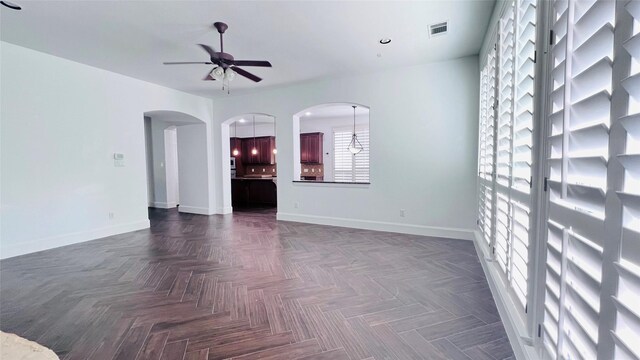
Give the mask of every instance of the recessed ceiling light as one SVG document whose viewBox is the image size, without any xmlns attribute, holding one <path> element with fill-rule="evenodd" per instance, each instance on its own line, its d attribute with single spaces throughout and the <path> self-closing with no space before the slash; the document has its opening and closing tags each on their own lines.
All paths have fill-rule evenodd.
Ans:
<svg viewBox="0 0 640 360">
<path fill-rule="evenodd" d="M 239 122 L 244 123 L 246 120 L 242 118 L 242 119 L 239 120 Z"/>
<path fill-rule="evenodd" d="M 8 1 L 0 1 L 0 5 L 1 4 L 11 9 L 16 10 L 20 10 L 22 9 L 19 5 L 12 3 Z"/>
<path fill-rule="evenodd" d="M 382 44 L 388 44 L 392 41 L 391 40 L 390 38 L 383 38 L 379 40 L 379 43 Z"/>
<path fill-rule="evenodd" d="M 305 115 L 307 116 L 309 116 L 313 113 L 309 112 L 306 112 Z"/>
</svg>

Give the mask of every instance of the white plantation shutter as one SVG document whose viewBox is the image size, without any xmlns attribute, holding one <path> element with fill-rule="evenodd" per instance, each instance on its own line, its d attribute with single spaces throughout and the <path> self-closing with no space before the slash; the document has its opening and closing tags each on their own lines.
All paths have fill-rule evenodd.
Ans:
<svg viewBox="0 0 640 360">
<path fill-rule="evenodd" d="M 359 153 L 352 157 L 354 161 L 354 182 L 369 182 L 369 129 L 366 130 L 357 130 L 356 132 L 358 139 L 363 146 L 363 150 Z"/>
<path fill-rule="evenodd" d="M 620 83 L 628 96 L 627 115 L 618 120 L 625 131 L 623 152 L 616 157 L 623 167 L 622 181 L 622 188 L 617 193 L 622 202 L 623 211 L 620 221 L 622 238 L 620 245 L 620 259 L 615 263 L 619 277 L 617 291 L 614 297 L 614 301 L 617 312 L 616 317 L 615 327 L 612 333 L 615 344 L 615 359 L 640 359 L 640 200 L 640 2 L 627 2 L 625 9 L 634 21 L 628 22 L 630 36 L 624 41 L 623 46 L 630 58 L 629 76 Z"/>
<path fill-rule="evenodd" d="M 511 215 L 509 195 L 509 187 L 511 179 L 512 149 L 512 140 L 514 92 L 514 56 L 515 8 L 512 2 L 499 21 L 498 54 L 498 100 L 496 162 L 496 182 L 495 186 L 496 196 L 496 211 L 494 255 L 505 278 L 509 277 L 510 259 L 510 239 Z"/>
<path fill-rule="evenodd" d="M 500 30 L 499 34 L 498 53 L 499 74 L 498 83 L 498 99 L 499 103 L 498 110 L 497 149 L 497 183 L 506 186 L 510 185 L 512 154 L 512 135 L 513 117 L 514 79 L 513 75 L 514 71 L 514 7 L 512 3 L 507 10 L 501 19 L 499 25 Z"/>
<path fill-rule="evenodd" d="M 514 2 L 507 8 L 500 21 L 499 52 L 499 61 L 497 147 L 496 209 L 495 256 L 523 317 L 527 307 L 530 222 L 530 199 L 532 155 L 533 110 L 534 98 L 535 40 L 536 5 L 534 0 Z"/>
<path fill-rule="evenodd" d="M 514 78 L 515 76 L 514 97 L 514 115 L 512 129 L 512 154 L 510 192 L 511 223 L 510 236 L 510 251 L 511 267 L 509 275 L 510 283 L 520 304 L 524 310 L 527 306 L 529 258 L 530 219 L 532 171 L 533 157 L 533 134 L 535 63 L 536 53 L 535 49 L 536 39 L 536 0 L 522 0 L 516 2 L 515 9 L 516 23 Z"/>
<path fill-rule="evenodd" d="M 543 342 L 547 357 L 555 359 L 596 359 L 599 331 L 602 279 L 605 207 L 611 103 L 613 44 L 615 9 L 615 1 L 593 1 L 557 0 L 552 2 L 552 15 L 553 45 L 550 52 L 549 103 L 547 153 L 548 195 L 546 277 L 543 328 Z"/>
<path fill-rule="evenodd" d="M 479 183 L 479 203 L 478 224 L 488 247 L 492 246 L 493 192 L 494 154 L 495 110 L 494 106 L 495 102 L 496 78 L 496 47 L 489 51 L 486 63 L 483 68 L 481 75 L 480 110 L 479 139 L 479 155 L 478 159 L 479 167 L 478 171 Z"/>
<path fill-rule="evenodd" d="M 351 140 L 352 133 L 349 131 L 336 131 L 334 134 L 334 181 L 339 182 L 351 182 L 353 178 L 353 167 L 352 154 L 348 151 L 348 147 Z"/>
<path fill-rule="evenodd" d="M 352 138 L 352 130 L 335 130 L 333 134 L 334 156 L 334 181 L 339 182 L 369 182 L 369 172 L 370 168 L 369 163 L 369 129 L 357 129 L 356 134 L 364 149 L 360 153 L 353 155 L 348 149 L 350 143 Z"/>
<path fill-rule="evenodd" d="M 536 0 L 521 0 L 508 4 L 499 21 L 497 47 L 487 54 L 487 62 L 481 74 L 480 130 L 479 149 L 479 187 L 480 201 L 478 222 L 485 241 L 492 248 L 492 255 L 503 278 L 503 282 L 517 307 L 523 324 L 527 322 L 526 313 L 528 308 L 530 243 L 531 191 L 533 156 L 534 93 L 536 58 Z M 494 108 L 494 93 L 497 98 L 497 109 Z M 491 77 L 497 74 L 497 80 Z"/>
<path fill-rule="evenodd" d="M 640 360 L 640 0 L 555 0 L 540 3 L 549 15 L 543 31 L 536 31 L 536 0 L 519 0 L 505 4 L 497 28 L 497 51 L 489 54 L 481 73 L 479 160 L 479 230 L 492 251 L 492 257 L 502 281 L 497 283 L 499 290 L 512 296 L 514 304 L 535 309 L 526 319 L 538 326 L 535 359 Z M 538 189 L 534 174 L 542 170 L 544 174 L 544 204 L 531 201 Z M 537 114 L 534 104 L 547 105 L 539 137 L 534 125 Z M 546 69 L 544 92 L 533 93 L 542 83 L 534 78 L 534 69 Z M 538 237 L 543 243 L 541 257 L 534 256 L 530 243 Z M 495 60 L 496 89 L 491 88 L 490 56 Z M 531 224 L 537 223 L 539 219 L 541 236 L 532 237 Z M 534 259 L 541 271 L 530 272 L 529 259 Z M 506 307 L 513 319 L 522 314 L 518 309 Z M 540 284 L 540 297 L 530 295 L 535 284 Z M 535 37 L 549 32 L 551 38 L 541 42 Z M 498 108 L 492 108 L 491 89 L 496 95 Z M 536 46 L 546 54 L 536 59 Z M 536 151 L 539 140 L 544 151 Z"/>
</svg>

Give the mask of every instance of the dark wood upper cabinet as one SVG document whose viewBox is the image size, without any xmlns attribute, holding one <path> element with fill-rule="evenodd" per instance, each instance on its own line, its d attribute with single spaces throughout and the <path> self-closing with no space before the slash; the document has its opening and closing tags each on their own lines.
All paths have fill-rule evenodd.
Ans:
<svg viewBox="0 0 640 360">
<path fill-rule="evenodd" d="M 241 157 L 243 164 L 264 165 L 271 164 L 275 164 L 275 154 L 272 152 L 275 147 L 275 137 L 271 136 L 265 136 L 267 137 L 246 138 L 241 139 L 242 146 Z M 257 149 L 257 154 L 252 154 L 251 152 L 254 147 Z"/>
<path fill-rule="evenodd" d="M 234 158 L 233 151 L 235 149 L 237 149 L 240 154 L 238 154 L 237 159 L 240 160 L 240 156 L 242 153 L 242 138 L 233 137 L 231 138 L 230 139 L 230 156 Z"/>
<path fill-rule="evenodd" d="M 300 134 L 300 162 L 306 164 L 323 164 L 323 133 L 319 132 L 312 133 L 304 133 Z"/>
</svg>

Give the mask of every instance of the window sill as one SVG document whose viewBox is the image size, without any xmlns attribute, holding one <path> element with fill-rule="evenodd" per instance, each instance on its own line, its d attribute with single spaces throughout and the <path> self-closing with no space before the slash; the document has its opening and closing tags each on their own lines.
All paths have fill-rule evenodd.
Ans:
<svg viewBox="0 0 640 360">
<path fill-rule="evenodd" d="M 293 185 L 300 185 L 321 186 L 338 187 L 342 187 L 343 185 L 347 187 L 368 188 L 371 183 L 369 182 L 342 182 L 326 181 L 304 180 L 293 180 Z"/>
</svg>

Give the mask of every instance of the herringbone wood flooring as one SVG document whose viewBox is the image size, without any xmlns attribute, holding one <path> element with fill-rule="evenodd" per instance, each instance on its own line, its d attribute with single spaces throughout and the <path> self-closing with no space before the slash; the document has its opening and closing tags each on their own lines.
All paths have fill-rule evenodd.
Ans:
<svg viewBox="0 0 640 360">
<path fill-rule="evenodd" d="M 275 221 L 274 211 L 236 213 L 232 216 L 198 216 L 163 210 L 150 210 L 152 228 L 1 261 L 0 307 L 0 329 L 37 341 L 51 348 L 63 359 L 378 359 L 507 359 L 513 355 L 471 242 Z"/>
</svg>

